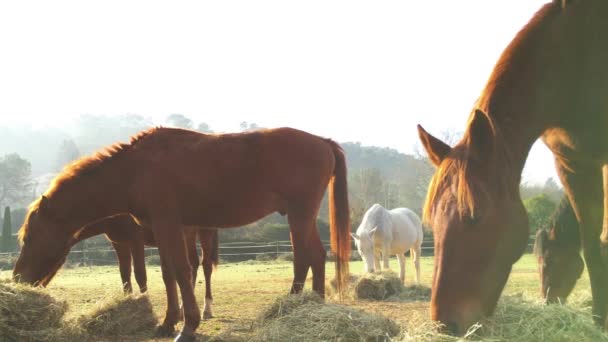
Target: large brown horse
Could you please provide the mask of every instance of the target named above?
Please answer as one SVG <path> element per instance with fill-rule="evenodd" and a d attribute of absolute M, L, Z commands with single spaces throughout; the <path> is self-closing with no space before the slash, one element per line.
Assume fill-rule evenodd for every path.
<path fill-rule="evenodd" d="M 117 255 L 123 288 L 128 293 L 132 292 L 131 274 L 132 268 L 141 293 L 147 292 L 147 277 L 144 252 L 145 246 L 158 247 L 152 232 L 148 227 L 138 225 L 130 215 L 123 214 L 106 218 L 87 225 L 75 235 L 74 243 L 102 234 L 110 241 Z M 203 255 L 200 261 L 203 269 L 205 281 L 205 301 L 203 313 L 203 318 L 212 318 L 212 296 L 211 277 L 213 270 L 217 265 L 219 261 L 218 253 L 219 245 L 218 233 L 216 229 L 189 229 L 184 231 L 184 237 L 192 270 L 193 285 L 195 288 L 199 261 L 199 257 L 195 240 L 199 240 Z"/>
<path fill-rule="evenodd" d="M 593 300 L 593 316 L 598 324 L 604 325 L 608 307 L 608 218 L 603 221 L 602 208 L 608 200 L 608 149 L 608 45 L 608 0 L 560 0 L 544 5 L 508 46 L 499 59 L 470 116 L 464 137 L 452 148 L 419 127 L 420 138 L 437 170 L 431 181 L 425 205 L 424 220 L 433 228 L 435 241 L 435 267 L 432 287 L 431 316 L 445 325 L 453 333 L 462 335 L 473 322 L 493 312 L 514 263 L 524 253 L 528 236 L 528 219 L 519 194 L 521 175 L 528 154 L 534 142 L 541 137 L 554 154 L 557 169 L 581 226 L 582 243 L 591 281 Z"/>
<path fill-rule="evenodd" d="M 165 318 L 157 331 L 158 335 L 172 335 L 180 314 L 176 282 L 179 286 L 184 308 L 185 324 L 177 341 L 192 341 L 201 319 L 193 290 L 191 268 L 183 236 L 183 226 L 195 226 L 225 228 L 245 225 L 274 212 L 287 214 L 294 253 L 294 277 L 291 293 L 301 292 L 309 269 L 313 272 L 313 290 L 324 296 L 326 253 L 316 228 L 316 219 L 322 198 L 329 183 L 330 232 L 332 249 L 336 256 L 336 274 L 340 288 L 344 288 L 350 252 L 350 226 L 345 158 L 342 150 L 335 142 L 293 129 L 283 128 L 236 134 L 208 135 L 180 129 L 156 128 L 144 132 L 133 138 L 129 144 L 115 145 L 96 155 L 79 160 L 62 171 L 42 197 L 31 205 L 26 220 L 19 233 L 23 245 L 13 273 L 17 280 L 33 284 L 46 284 L 60 265 L 62 258 L 80 227 L 105 217 L 125 213 L 131 214 L 141 223 L 150 227 L 158 244 L 167 296 L 167 310 Z"/>
<path fill-rule="evenodd" d="M 548 229 L 538 229 L 534 246 L 534 251 L 537 258 L 541 288 L 541 294 L 548 303 L 564 303 L 576 284 L 584 269 L 584 263 L 580 254 L 580 238 L 578 222 L 567 197 L 564 197 L 553 214 Z"/>

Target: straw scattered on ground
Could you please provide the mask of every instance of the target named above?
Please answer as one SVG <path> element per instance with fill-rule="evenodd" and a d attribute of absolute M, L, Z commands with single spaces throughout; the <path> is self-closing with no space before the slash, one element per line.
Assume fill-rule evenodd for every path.
<path fill-rule="evenodd" d="M 566 305 L 546 305 L 539 300 L 526 298 L 521 295 L 504 296 L 499 303 L 493 316 L 471 327 L 465 339 L 471 341 L 513 341 L 517 342 L 538 341 L 590 341 L 608 341 L 608 336 L 597 327 L 592 320 L 590 308 L 584 304 L 588 303 L 587 298 L 577 299 Z M 438 325 L 430 320 L 427 312 L 408 313 L 408 320 L 402 324 L 402 333 L 397 341 L 459 341 L 460 339 L 438 333 Z"/>
<path fill-rule="evenodd" d="M 263 312 L 253 327 L 257 328 L 251 341 L 389 341 L 393 337 L 399 334 L 399 327 L 394 321 L 379 315 L 365 312 L 355 308 L 334 304 L 323 304 L 322 299 L 313 293 L 303 293 L 305 294 L 281 297 L 268 309 Z"/>
<path fill-rule="evenodd" d="M 157 318 L 154 313 L 152 305 L 147 295 L 132 295 L 126 296 L 122 293 L 117 293 L 109 296 L 106 300 L 100 302 L 89 312 L 78 318 L 76 324 L 81 327 L 89 334 L 95 336 L 113 337 L 117 338 L 120 337 L 135 336 L 145 334 L 150 334 L 154 329 L 157 323 Z"/>
<path fill-rule="evenodd" d="M 63 318 L 68 309 L 67 303 L 63 301 L 59 301 L 50 296 L 45 289 L 14 283 L 7 279 L 0 279 L 0 340 L 5 341 L 24 341 L 22 340 L 35 341 L 52 340 L 54 336 L 61 332 L 63 322 Z"/>

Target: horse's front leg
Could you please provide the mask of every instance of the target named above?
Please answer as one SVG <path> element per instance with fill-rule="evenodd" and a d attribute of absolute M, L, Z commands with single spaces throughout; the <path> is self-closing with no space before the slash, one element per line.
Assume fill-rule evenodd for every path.
<path fill-rule="evenodd" d="M 132 293 L 131 273 L 132 269 L 131 262 L 131 255 L 129 246 L 129 242 L 121 243 L 111 242 L 116 252 L 119 264 L 119 269 L 122 283 L 123 291 L 128 294 Z"/>
<path fill-rule="evenodd" d="M 391 251 L 390 246 L 386 245 L 383 248 L 382 256 L 383 258 L 383 270 L 389 270 L 390 268 L 389 260 Z"/>
<path fill-rule="evenodd" d="M 176 281 L 181 291 L 181 295 L 183 302 L 185 324 L 180 334 L 175 341 L 195 341 L 194 334 L 200 322 L 200 311 L 197 305 L 192 284 L 192 279 L 191 266 L 188 259 L 187 250 L 181 228 L 177 224 L 152 224 L 155 239 L 158 244 L 164 280 L 167 292 L 167 311 L 165 319 L 163 323 L 159 328 L 159 332 L 162 334 L 172 333 L 179 317 L 180 312 L 177 295 L 177 290 L 175 285 Z"/>
<path fill-rule="evenodd" d="M 573 208 L 579 221 L 584 256 L 590 279 L 593 301 L 592 310 L 593 318 L 596 324 L 604 327 L 608 305 L 608 294 L 606 290 L 608 286 L 608 269 L 606 261 L 602 257 L 602 250 L 606 250 L 605 244 L 600 242 L 600 236 L 602 232 L 604 217 L 604 190 L 600 185 L 606 186 L 605 171 L 598 165 L 582 167 L 561 167 L 558 160 L 558 173 L 568 193 Z"/>
<path fill-rule="evenodd" d="M 400 269 L 400 279 L 403 284 L 405 283 L 405 267 L 406 261 L 405 254 L 403 253 L 397 253 L 397 256 Z"/>
<path fill-rule="evenodd" d="M 381 270 L 381 265 L 380 261 L 382 258 L 382 253 L 380 252 L 376 252 L 374 255 L 374 271 L 376 272 L 380 272 Z"/>

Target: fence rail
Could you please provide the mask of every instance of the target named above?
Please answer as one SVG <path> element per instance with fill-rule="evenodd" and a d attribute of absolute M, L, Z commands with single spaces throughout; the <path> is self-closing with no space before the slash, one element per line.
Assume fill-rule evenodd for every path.
<path fill-rule="evenodd" d="M 291 241 L 285 239 L 284 241 L 266 242 L 230 242 L 222 243 L 219 247 L 219 256 L 225 258 L 244 257 L 244 258 L 261 255 L 278 256 L 292 253 Z M 73 250 L 68 253 L 68 260 L 81 260 L 90 262 L 103 261 L 94 257 L 105 254 L 113 256 L 115 251 L 110 246 L 97 246 L 87 248 L 83 250 Z M 432 255 L 433 248 L 433 240 L 427 239 L 423 241 L 422 250 L 424 255 Z M 158 255 L 158 249 L 155 247 L 146 247 L 145 252 L 147 257 Z M 16 257 L 20 252 L 5 252 L 0 254 L 0 257 L 9 258 Z M 531 252 L 533 247 L 534 240 L 529 240 L 527 252 Z M 324 246 L 329 252 L 329 241 L 323 241 Z M 352 249 L 356 250 L 353 242 Z"/>

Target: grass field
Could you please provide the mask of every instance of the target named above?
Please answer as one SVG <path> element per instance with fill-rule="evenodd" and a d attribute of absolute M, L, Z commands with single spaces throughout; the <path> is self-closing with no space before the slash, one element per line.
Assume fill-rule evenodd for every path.
<path fill-rule="evenodd" d="M 278 296 L 285 294 L 290 288 L 292 276 L 292 266 L 290 262 L 248 262 L 221 264 L 213 277 L 214 301 L 214 318 L 201 323 L 198 332 L 203 340 L 213 337 L 230 330 L 235 334 L 247 335 L 252 322 L 263 308 L 268 305 Z M 97 302 L 120 289 L 120 279 L 117 267 L 109 266 L 98 266 L 94 267 L 82 267 L 62 270 L 52 283 L 49 289 L 55 297 L 68 301 L 70 305 L 68 316 L 74 317 L 89 309 Z M 393 319 L 402 325 L 406 325 L 413 314 L 428 316 L 428 301 L 404 302 L 378 302 L 346 300 L 344 304 L 381 314 Z M 539 293 L 539 284 L 535 258 L 531 255 L 524 255 L 514 268 L 507 285 L 504 294 L 520 294 L 529 298 L 537 298 Z M 164 288 L 159 267 L 148 266 L 149 295 L 159 319 L 164 316 L 165 304 Z M 422 262 L 422 285 L 430 286 L 433 258 L 423 257 Z M 589 282 L 585 271 L 574 291 L 574 296 L 589 296 Z M 413 268 L 408 257 L 406 285 L 412 284 L 414 279 Z M 196 292 L 202 310 L 203 287 L 201 271 Z M 350 271 L 355 274 L 362 274 L 362 262 L 352 262 Z M 333 278 L 333 263 L 328 262 L 327 267 L 328 279 Z M 149 336 L 134 336 L 132 340 L 150 340 Z M 398 268 L 397 262 L 393 259 L 390 264 L 394 270 Z M 4 272 L 0 277 L 8 276 L 8 272 Z M 310 289 L 309 282 L 306 289 Z"/>

